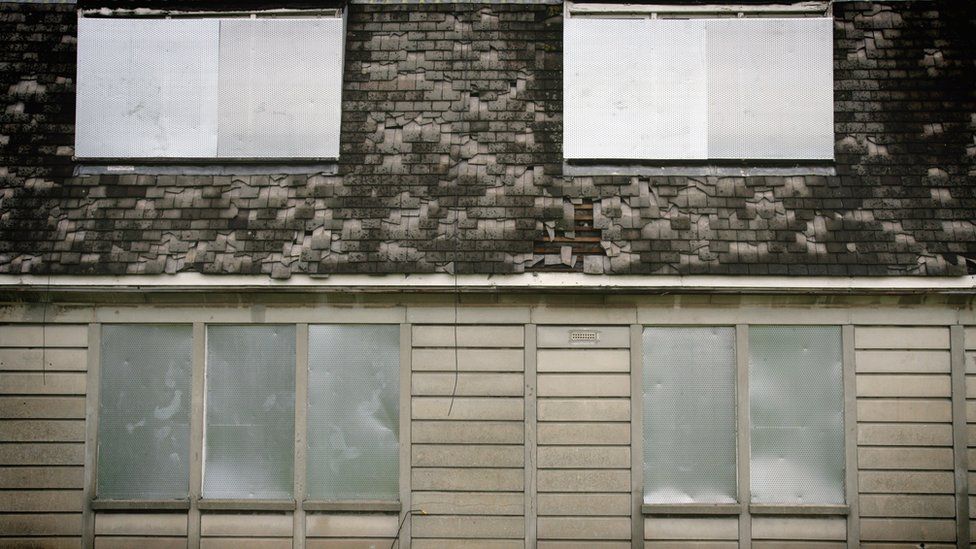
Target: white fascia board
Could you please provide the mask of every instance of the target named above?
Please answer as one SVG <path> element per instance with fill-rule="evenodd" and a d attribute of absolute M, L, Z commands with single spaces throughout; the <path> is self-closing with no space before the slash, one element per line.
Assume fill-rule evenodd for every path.
<path fill-rule="evenodd" d="M 830 10 L 830 0 L 815 0 L 791 3 L 787 2 L 771 4 L 664 4 L 618 3 L 613 4 L 578 2 L 566 2 L 565 11 L 570 16 L 598 16 L 654 14 L 658 15 L 701 16 L 727 15 L 731 16 L 744 15 L 805 15 L 814 14 L 823 15 Z"/>
<path fill-rule="evenodd" d="M 295 275 L 287 279 L 275 280 L 263 275 L 206 275 L 198 273 L 180 273 L 171 275 L 84 276 L 0 275 L 0 291 L 22 290 L 163 292 L 170 291 L 267 291 L 312 292 L 349 291 L 372 292 L 396 291 L 439 292 L 457 289 L 468 292 L 495 291 L 523 291 L 692 292 L 748 293 L 976 293 L 976 275 L 953 277 L 902 276 L 878 277 L 672 275 L 590 275 L 579 273 L 530 273 L 499 275 L 461 275 L 456 278 L 449 274 L 330 275 L 326 276 Z"/>

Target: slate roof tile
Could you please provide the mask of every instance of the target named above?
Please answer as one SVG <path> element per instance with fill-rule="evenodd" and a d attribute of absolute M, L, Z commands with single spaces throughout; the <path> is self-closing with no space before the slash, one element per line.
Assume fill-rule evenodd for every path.
<path fill-rule="evenodd" d="M 563 175 L 561 152 L 562 87 L 561 6 L 513 4 L 351 4 L 349 8 L 339 175 L 187 176 L 112 175 L 73 177 L 75 10 L 64 4 L 0 3 L 0 273 L 150 274 L 192 271 L 216 274 L 258 274 L 283 279 L 297 273 L 514 273 L 535 270 L 577 271 L 592 274 L 958 275 L 976 271 L 976 10 L 970 2 L 835 3 L 835 87 L 836 177 L 570 177 Z"/>

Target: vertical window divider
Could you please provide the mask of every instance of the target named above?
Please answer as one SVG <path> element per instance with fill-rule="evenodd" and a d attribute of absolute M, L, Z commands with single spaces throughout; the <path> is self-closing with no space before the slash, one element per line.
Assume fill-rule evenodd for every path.
<path fill-rule="evenodd" d="M 411 547 L 411 515 L 412 511 L 411 492 L 411 427 L 412 411 L 411 388 L 412 356 L 412 324 L 403 322 L 400 326 L 399 348 L 400 352 L 399 398 L 399 488 L 400 510 L 398 523 L 402 524 L 399 540 L 399 547 Z"/>
<path fill-rule="evenodd" d="M 735 344 L 737 377 L 736 384 L 737 404 L 736 408 L 738 432 L 737 440 L 738 448 L 737 460 L 738 476 L 737 489 L 738 498 L 741 509 L 739 516 L 739 549 L 750 549 L 752 541 L 751 522 L 749 507 L 751 501 L 750 472 L 751 453 L 750 440 L 749 370 L 749 341 L 748 324 L 738 324 L 734 327 L 736 331 Z"/>
<path fill-rule="evenodd" d="M 965 328 L 959 324 L 950 325 L 950 351 L 951 395 L 954 467 L 956 542 L 959 547 L 969 547 L 971 539 L 968 446 L 967 434 L 968 428 L 967 421 L 966 350 L 966 337 Z"/>
<path fill-rule="evenodd" d="M 537 373 L 538 347 L 537 342 L 538 336 L 536 324 L 528 323 L 524 329 L 524 353 L 523 357 L 524 389 L 524 488 L 525 549 L 533 549 L 537 548 L 538 529 L 537 518 L 538 512 L 537 507 L 538 497 L 537 480 L 538 462 L 537 409 L 538 380 Z"/>
<path fill-rule="evenodd" d="M 97 446 L 98 416 L 100 385 L 100 356 L 101 336 L 99 323 L 89 323 L 88 328 L 87 366 L 88 370 L 86 386 L 86 424 L 84 482 L 83 529 L 83 547 L 94 547 L 94 532 L 95 514 L 92 508 L 92 502 L 96 494 Z M 47 329 L 42 324 L 41 329 Z"/>
<path fill-rule="evenodd" d="M 643 329 L 641 325 L 634 324 L 630 326 L 630 334 L 631 432 L 631 456 L 632 524 L 632 548 L 639 549 L 644 547 L 644 522 L 642 510 L 643 500 L 643 441 L 644 437 L 643 424 L 643 404 L 642 400 L 643 390 L 642 378 L 643 374 Z"/>
<path fill-rule="evenodd" d="M 858 474 L 857 441 L 856 380 L 855 371 L 855 343 L 854 326 L 846 323 L 842 328 L 842 364 L 844 397 L 845 463 L 845 498 L 849 511 L 847 517 L 847 548 L 854 549 L 860 546 L 859 537 Z"/>
<path fill-rule="evenodd" d="M 192 370 L 191 379 L 190 448 L 189 495 L 188 527 L 187 531 L 188 539 L 188 547 L 199 547 L 200 541 L 201 519 L 199 504 L 202 491 L 203 459 L 204 428 L 205 420 L 204 406 L 205 390 L 206 348 L 206 325 L 202 322 L 194 322 L 192 328 Z"/>
<path fill-rule="evenodd" d="M 296 327 L 296 354 L 295 393 L 294 484 L 294 494 L 296 505 L 293 515 L 293 549 L 305 549 L 305 519 L 304 502 L 306 498 L 307 446 L 307 416 L 309 365 L 308 357 L 309 353 L 309 328 L 307 323 L 299 323 Z"/>

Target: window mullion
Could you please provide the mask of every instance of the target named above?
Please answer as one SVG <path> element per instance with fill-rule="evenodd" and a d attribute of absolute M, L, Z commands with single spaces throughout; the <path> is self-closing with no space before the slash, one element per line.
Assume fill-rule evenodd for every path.
<path fill-rule="evenodd" d="M 297 504 L 294 514 L 293 539 L 293 549 L 303 549 L 305 544 L 305 515 L 303 504 L 306 498 L 306 473 L 307 427 L 308 378 L 308 348 L 309 336 L 307 324 L 299 323 L 296 328 L 295 413 L 294 486 L 294 494 Z"/>
<path fill-rule="evenodd" d="M 94 529 L 95 515 L 91 505 L 96 492 L 98 411 L 99 411 L 100 383 L 100 369 L 101 325 L 97 323 L 91 323 L 88 327 L 88 339 L 87 362 L 88 374 L 86 396 L 86 414 L 85 471 L 83 521 L 83 547 L 94 547 Z M 42 326 L 42 330 L 47 328 Z"/>
<path fill-rule="evenodd" d="M 190 508 L 188 515 L 188 547 L 198 547 L 200 539 L 200 511 L 198 502 L 201 496 L 203 463 L 203 445 L 205 414 L 204 409 L 206 356 L 206 328 L 204 322 L 194 322 L 192 330 L 192 362 L 191 385 L 190 446 L 189 497 Z"/>
<path fill-rule="evenodd" d="M 749 512 L 749 506 L 751 498 L 750 487 L 750 414 L 749 391 L 749 342 L 748 325 L 739 323 L 736 327 L 736 368 L 737 420 L 738 434 L 737 438 L 738 450 L 738 499 L 741 506 L 741 511 L 739 517 L 739 549 L 749 549 L 751 545 L 751 520 Z"/>

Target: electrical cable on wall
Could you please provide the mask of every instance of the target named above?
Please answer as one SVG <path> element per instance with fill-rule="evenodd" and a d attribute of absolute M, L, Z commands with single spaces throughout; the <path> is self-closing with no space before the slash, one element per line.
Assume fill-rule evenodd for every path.
<path fill-rule="evenodd" d="M 458 386 L 459 378 L 458 322 L 459 318 L 460 297 L 459 280 L 460 229 L 460 195 L 459 182 L 454 185 L 455 193 L 455 213 L 454 254 L 453 280 L 454 292 L 453 315 L 453 343 L 454 365 L 454 375 L 453 386 L 449 403 L 448 416 L 452 413 Z"/>
<path fill-rule="evenodd" d="M 400 521 L 397 531 L 393 540 L 391 544 L 390 549 L 394 549 L 399 542 L 400 535 L 405 522 L 408 517 L 415 513 L 419 513 L 422 515 L 427 515 L 426 511 L 422 509 L 410 509 L 412 510 L 407 510 L 403 517 Z"/>
<path fill-rule="evenodd" d="M 45 295 L 42 301 L 41 338 L 41 354 L 42 386 L 46 385 L 46 328 L 47 322 L 48 306 L 51 301 L 51 275 L 47 274 Z"/>

